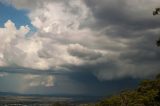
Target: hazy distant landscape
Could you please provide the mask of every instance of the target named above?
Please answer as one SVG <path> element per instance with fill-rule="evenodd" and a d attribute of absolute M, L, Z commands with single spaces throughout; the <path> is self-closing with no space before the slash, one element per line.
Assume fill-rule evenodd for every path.
<path fill-rule="evenodd" d="M 42 97 L 26 96 L 0 96 L 0 105 L 7 105 L 5 104 L 11 105 L 15 105 L 19 106 L 28 105 L 26 106 L 30 105 L 29 106 L 37 105 L 41 106 L 39 105 L 43 106 L 41 105 L 46 106 L 51 106 L 49 105 L 54 104 L 58 102 L 62 104 L 68 104 L 72 105 L 72 100 L 71 98 L 55 97 Z"/>
<path fill-rule="evenodd" d="M 1 94 L 0 99 L 0 106 L 5 106 L 3 105 L 11 106 L 9 105 L 23 106 L 27 105 L 28 106 L 52 106 L 50 105 L 57 106 L 78 106 L 84 104 L 95 103 L 99 101 L 102 97 L 98 97 L 84 96 L 66 96 L 62 97 L 58 96 L 45 96 L 39 95 L 39 96 L 37 95 L 33 96 L 33 95 L 31 96 L 27 95 L 29 96 L 24 95 L 24 96 L 17 95 L 9 96 L 9 93 L 6 94 L 8 95 L 2 96 Z"/>

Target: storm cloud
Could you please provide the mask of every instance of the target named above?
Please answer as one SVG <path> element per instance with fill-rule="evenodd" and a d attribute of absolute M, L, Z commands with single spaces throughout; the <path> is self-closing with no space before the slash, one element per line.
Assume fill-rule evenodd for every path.
<path fill-rule="evenodd" d="M 159 63 L 160 65 L 160 49 L 156 47 L 155 43 L 159 36 L 160 30 L 160 22 L 158 16 L 154 17 L 152 16 L 152 12 L 155 7 L 157 7 L 160 1 L 156 0 L 90 0 L 70 0 L 67 2 L 64 0 L 31 0 L 33 1 L 25 0 L 20 1 L 18 0 L 6 0 L 1 2 L 14 7 L 19 10 L 24 9 L 29 11 L 27 15 L 31 22 L 31 23 L 37 30 L 33 33 L 29 33 L 31 29 L 27 26 L 21 26 L 19 29 L 15 27 L 15 23 L 10 20 L 5 23 L 4 28 L 0 28 L 0 38 L 1 43 L 0 52 L 0 67 L 12 67 L 17 68 L 28 69 L 29 73 L 47 73 L 47 75 L 57 75 L 56 73 L 67 76 L 68 81 L 78 81 L 84 76 L 91 78 L 89 82 L 94 80 L 98 81 L 111 80 L 131 77 L 132 78 L 143 78 L 152 76 L 160 72 Z M 45 82 L 51 85 L 52 78 L 50 76 Z M 23 71 L 16 71 L 16 69 L 12 72 L 23 73 Z M 5 68 L 4 72 L 10 72 Z M 28 38 L 27 34 L 31 34 Z M 84 90 L 85 89 L 86 84 L 84 84 Z M 76 84 L 74 82 L 70 85 Z M 77 78 L 73 77 L 77 75 Z M 55 80 L 55 82 L 59 80 Z"/>

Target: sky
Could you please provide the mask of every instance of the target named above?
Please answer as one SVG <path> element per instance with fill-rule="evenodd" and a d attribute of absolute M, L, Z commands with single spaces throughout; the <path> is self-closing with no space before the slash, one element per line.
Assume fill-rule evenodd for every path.
<path fill-rule="evenodd" d="M 160 1 L 158 0 L 31 0 L 0 0 L 0 78 L 0 92 L 13 92 L 25 94 L 42 94 L 49 95 L 47 94 L 60 95 L 78 95 L 101 96 L 113 94 L 122 90 L 135 88 L 141 79 L 151 78 L 160 72 L 160 49 L 155 45 L 160 36 L 160 16 L 153 16 L 152 13 L 155 8 L 159 7 Z"/>

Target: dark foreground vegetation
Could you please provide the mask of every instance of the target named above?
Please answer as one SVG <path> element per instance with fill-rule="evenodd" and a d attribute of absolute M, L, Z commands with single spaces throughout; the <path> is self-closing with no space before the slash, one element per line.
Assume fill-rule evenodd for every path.
<path fill-rule="evenodd" d="M 89 104 L 85 106 L 160 106 L 160 73 L 155 79 L 149 80 L 143 80 L 136 89 L 131 91 L 127 91 L 127 90 L 120 93 L 120 94 L 112 96 L 103 100 L 96 104 Z"/>

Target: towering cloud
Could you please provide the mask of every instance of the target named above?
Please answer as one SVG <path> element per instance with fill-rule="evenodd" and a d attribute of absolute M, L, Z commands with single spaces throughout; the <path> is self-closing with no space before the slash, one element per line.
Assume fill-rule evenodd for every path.
<path fill-rule="evenodd" d="M 159 72 L 159 68 L 160 58 L 159 54 L 160 50 L 155 47 L 155 41 L 158 37 L 160 23 L 157 17 L 152 17 L 152 9 L 156 7 L 159 2 L 158 0 L 121 0 L 117 1 L 113 0 L 70 0 L 66 2 L 65 0 L 35 0 L 31 1 L 27 0 L 6 0 L 4 3 L 10 4 L 18 9 L 25 9 L 29 10 L 28 17 L 30 18 L 32 25 L 37 29 L 34 33 L 28 37 L 29 28 L 27 26 L 23 26 L 18 29 L 15 27 L 14 23 L 10 21 L 6 22 L 5 27 L 0 29 L 1 46 L 0 49 L 0 63 L 1 67 L 7 66 L 10 67 L 22 67 L 34 69 L 47 70 L 59 72 L 81 72 L 83 73 L 88 72 L 94 75 L 101 80 L 107 80 L 126 77 L 128 76 L 135 77 L 143 77 L 153 75 Z M 50 76 L 46 81 L 48 87 L 53 79 Z"/>

